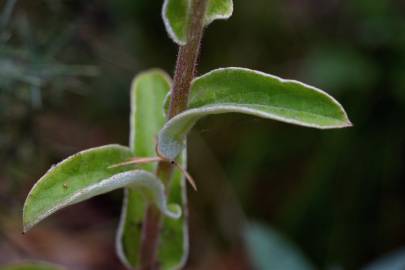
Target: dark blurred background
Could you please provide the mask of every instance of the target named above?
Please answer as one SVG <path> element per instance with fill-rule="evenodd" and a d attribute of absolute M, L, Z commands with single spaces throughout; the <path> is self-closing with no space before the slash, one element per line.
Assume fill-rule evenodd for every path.
<path fill-rule="evenodd" d="M 338 99 L 347 110 L 355 127 L 343 130 L 321 131 L 238 115 L 226 115 L 202 120 L 189 137 L 190 171 L 199 184 L 199 192 L 190 192 L 191 255 L 186 269 L 249 269 L 260 268 L 255 260 L 254 246 L 269 246 L 260 235 L 246 245 L 244 240 L 253 222 L 287 240 L 316 269 L 360 269 L 383 256 L 401 250 L 405 245 L 405 3 L 400 0 L 235 0 L 234 14 L 229 21 L 216 21 L 206 30 L 198 70 L 201 74 L 218 67 L 241 66 L 259 70 L 286 78 L 297 79 L 324 89 Z M 32 1 L 0 0 L 0 264 L 23 259 L 41 259 L 61 264 L 74 269 L 123 269 L 114 252 L 114 236 L 120 212 L 122 193 L 118 191 L 66 209 L 53 216 L 25 236 L 21 235 L 21 216 L 24 199 L 34 182 L 54 163 L 79 150 L 108 143 L 128 144 L 129 86 L 134 75 L 148 68 L 159 67 L 172 74 L 178 48 L 167 36 L 160 15 L 162 1 L 142 0 L 40 0 Z"/>

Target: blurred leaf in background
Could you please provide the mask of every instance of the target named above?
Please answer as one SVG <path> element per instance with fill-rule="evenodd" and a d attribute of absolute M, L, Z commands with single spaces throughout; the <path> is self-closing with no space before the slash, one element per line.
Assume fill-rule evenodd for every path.
<path fill-rule="evenodd" d="M 393 252 L 383 257 L 363 268 L 363 270 L 396 270 L 405 269 L 405 249 L 403 248 L 401 249 Z"/>
<path fill-rule="evenodd" d="M 244 232 L 248 250 L 253 264 L 257 270 L 264 270 L 268 269 L 275 270 L 314 270 L 316 268 L 310 264 L 300 250 L 278 233 L 269 227 L 258 223 L 251 222 L 247 224 Z"/>

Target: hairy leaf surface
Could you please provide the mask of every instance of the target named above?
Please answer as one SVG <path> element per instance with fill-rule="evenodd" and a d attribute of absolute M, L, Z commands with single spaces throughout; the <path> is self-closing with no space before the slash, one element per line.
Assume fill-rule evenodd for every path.
<path fill-rule="evenodd" d="M 160 180 L 152 173 L 141 170 L 136 170 L 118 173 L 108 177 L 108 173 L 103 172 L 103 167 L 91 167 L 100 162 L 105 164 L 108 171 L 109 165 L 105 163 L 106 155 L 101 159 L 94 159 L 96 151 L 94 149 L 82 152 L 66 160 L 59 164 L 38 181 L 29 194 L 24 209 L 24 230 L 26 231 L 41 220 L 64 207 L 78 203 L 98 195 L 104 194 L 119 188 L 128 187 L 142 191 L 143 196 L 148 200 L 155 203 L 160 210 L 166 215 L 172 218 L 180 218 L 181 210 L 175 205 L 171 206 L 171 210 L 167 205 L 166 197 L 164 187 Z M 71 169 L 80 169 L 80 166 L 86 169 L 86 174 L 75 172 L 71 173 Z M 74 164 L 77 162 L 83 163 L 82 165 Z M 110 156 L 116 154 L 109 152 Z"/>
<path fill-rule="evenodd" d="M 239 68 L 225 68 L 215 70 L 195 79 L 192 84 L 188 110 L 180 114 L 168 121 L 160 132 L 158 142 L 158 149 L 160 154 L 169 159 L 174 159 L 183 149 L 186 135 L 196 122 L 204 116 L 231 112 L 242 113 L 298 125 L 322 129 L 340 128 L 352 126 L 342 106 L 332 97 L 321 90 L 297 81 L 282 79 L 278 77 L 247 69 Z"/>
<path fill-rule="evenodd" d="M 191 0 L 165 0 L 162 11 L 162 15 L 167 31 L 169 35 L 177 44 L 182 45 L 187 44 L 187 29 L 190 20 Z M 204 25 L 206 26 L 212 22 L 217 19 L 228 19 L 232 15 L 233 11 L 233 4 L 232 0 L 208 0 L 206 13 L 204 19 Z"/>
<path fill-rule="evenodd" d="M 51 167 L 51 169 L 42 177 L 38 181 L 33 187 L 29 193 L 25 202 L 23 213 L 23 219 L 24 231 L 28 231 L 34 225 L 58 210 L 69 205 L 74 204 L 102 193 L 100 190 L 93 191 L 92 188 L 103 180 L 111 177 L 115 174 L 122 172 L 126 168 L 109 168 L 109 166 L 128 160 L 132 155 L 129 148 L 117 145 L 107 145 L 86 150 L 76 154 Z"/>
<path fill-rule="evenodd" d="M 130 124 L 131 128 L 130 141 L 130 147 L 134 155 L 138 157 L 147 157 L 156 156 L 155 147 L 157 134 L 165 122 L 165 118 L 162 107 L 166 96 L 171 86 L 170 78 L 163 72 L 158 70 L 152 70 L 138 75 L 133 82 L 131 92 L 131 111 Z M 141 237 L 141 225 L 145 215 L 147 204 L 141 192 L 129 188 L 126 189 L 121 219 L 117 236 L 117 247 L 118 253 L 121 259 L 128 267 L 137 268 L 139 265 L 139 261 Z M 181 267 L 187 255 L 188 246 L 187 231 L 187 226 L 184 213 L 179 219 L 164 218 L 163 223 L 158 256 L 162 269 L 172 269 Z M 171 191 L 169 197 L 169 201 L 182 206 L 185 211 L 186 201 L 184 180 L 180 172 L 175 172 L 171 185 Z M 156 164 L 145 164 L 140 166 L 147 171 L 154 172 L 156 168 Z"/>

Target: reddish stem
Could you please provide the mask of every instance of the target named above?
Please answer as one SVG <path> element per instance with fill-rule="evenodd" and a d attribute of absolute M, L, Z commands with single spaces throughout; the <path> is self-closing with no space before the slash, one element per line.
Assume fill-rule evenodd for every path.
<path fill-rule="evenodd" d="M 187 108 L 188 99 L 191 83 L 194 77 L 200 49 L 201 40 L 203 35 L 204 23 L 204 17 L 207 6 L 207 0 L 193 0 L 190 19 L 187 34 L 187 44 L 179 47 L 179 51 L 176 66 L 168 116 L 169 119 L 182 112 Z M 159 265 L 157 261 L 157 253 L 159 242 L 159 237 L 162 220 L 162 215 L 155 205 L 150 204 L 147 209 L 144 221 L 142 233 L 140 257 L 141 270 L 155 270 L 159 269 Z M 173 165 L 166 161 L 159 162 L 156 174 L 164 183 L 168 191 L 173 167 Z"/>

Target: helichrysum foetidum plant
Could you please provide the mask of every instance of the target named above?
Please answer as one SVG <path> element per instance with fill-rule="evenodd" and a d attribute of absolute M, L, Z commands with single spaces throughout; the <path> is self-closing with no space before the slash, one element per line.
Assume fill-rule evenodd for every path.
<path fill-rule="evenodd" d="M 185 154 L 187 134 L 197 121 L 205 116 L 236 112 L 312 128 L 328 129 L 352 126 L 342 106 L 333 98 L 321 90 L 297 81 L 287 80 L 258 71 L 233 67 L 217 69 L 198 77 L 194 77 L 203 29 L 215 19 L 228 19 L 234 10 L 232 0 L 165 0 L 162 11 L 163 20 L 169 35 L 180 47 L 173 81 L 161 70 L 152 70 L 139 74 L 133 81 L 131 92 L 131 105 L 129 146 L 107 145 L 86 150 L 69 157 L 50 169 L 34 186 L 26 199 L 23 215 L 24 231 L 26 232 L 39 222 L 58 210 L 119 188 L 125 189 L 121 219 L 116 240 L 117 253 L 124 264 L 130 268 L 143 269 L 179 269 L 184 265 L 188 253 L 187 202 L 185 188 L 187 179 L 194 186 L 193 180 L 184 169 L 188 159 Z"/>

